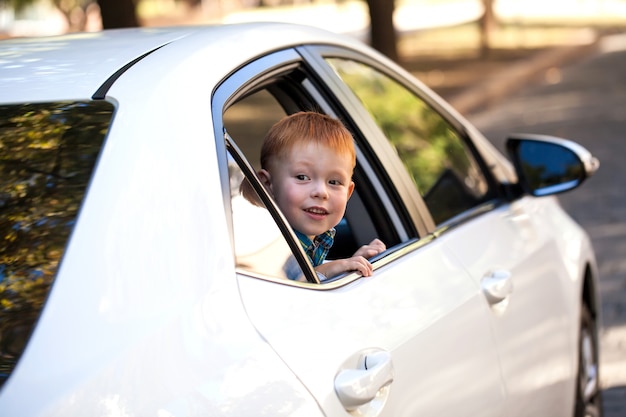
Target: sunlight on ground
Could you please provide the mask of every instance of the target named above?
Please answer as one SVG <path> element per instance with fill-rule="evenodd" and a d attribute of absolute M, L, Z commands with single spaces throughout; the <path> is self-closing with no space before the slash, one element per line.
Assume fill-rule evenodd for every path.
<path fill-rule="evenodd" d="M 520 48 L 529 49 L 563 45 L 584 45 L 592 43 L 596 37 L 596 33 L 592 28 L 568 27 L 538 27 L 519 25 L 502 25 L 495 30 L 491 39 L 490 46 L 495 49 L 515 49 Z M 453 55 L 474 54 L 480 43 L 480 33 L 478 25 L 474 23 L 469 23 L 464 25 L 435 29 L 427 31 L 404 34 L 399 41 L 399 48 L 407 56 L 423 54 L 430 55 Z"/>
<path fill-rule="evenodd" d="M 626 325 L 620 326 L 612 326 L 602 331 L 600 335 L 601 355 L 601 364 L 600 373 L 602 386 L 604 389 L 626 385 Z"/>

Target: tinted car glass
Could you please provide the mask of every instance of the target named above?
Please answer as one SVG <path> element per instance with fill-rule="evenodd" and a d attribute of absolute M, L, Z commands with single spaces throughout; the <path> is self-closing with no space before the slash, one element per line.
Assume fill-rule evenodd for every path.
<path fill-rule="evenodd" d="M 113 107 L 110 103 L 97 101 L 7 105 L 0 107 L 0 274 L 0 387 L 10 375 L 24 349 L 45 302 L 75 222 L 85 192 L 113 114 Z"/>
<path fill-rule="evenodd" d="M 478 164 L 459 133 L 433 108 L 404 86 L 392 78 L 367 65 L 347 59 L 332 58 L 326 60 L 360 100 L 396 150 L 426 203 L 436 223 L 441 223 L 460 213 L 473 207 L 484 201 L 488 191 L 487 181 Z"/>

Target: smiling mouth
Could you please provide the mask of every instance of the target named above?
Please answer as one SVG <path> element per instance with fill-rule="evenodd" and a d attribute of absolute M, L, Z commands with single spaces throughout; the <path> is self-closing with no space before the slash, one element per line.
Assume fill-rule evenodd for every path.
<path fill-rule="evenodd" d="M 316 215 L 327 215 L 328 213 L 325 209 L 319 208 L 307 208 L 309 209 L 305 209 L 305 212 Z"/>

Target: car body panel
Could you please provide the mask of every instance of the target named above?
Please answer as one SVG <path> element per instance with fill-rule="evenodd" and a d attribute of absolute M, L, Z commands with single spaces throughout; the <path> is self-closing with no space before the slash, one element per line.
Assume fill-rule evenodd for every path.
<path fill-rule="evenodd" d="M 41 38 L 20 38 L 4 40 L 0 43 L 2 62 L 0 80 L 0 88 L 3 92 L 2 102 L 43 101 L 91 97 L 100 86 L 113 74 L 135 59 L 185 34 L 180 32 L 174 34 L 168 30 L 136 29 L 132 43 L 123 31 L 99 32 L 68 36 L 57 36 Z"/>
<path fill-rule="evenodd" d="M 498 346 L 503 375 L 506 381 L 509 408 L 505 414 L 512 416 L 537 414 L 549 404 L 551 414 L 557 414 L 569 405 L 575 392 L 576 361 L 566 353 L 576 347 L 579 328 L 566 318 L 578 316 L 579 312 L 574 310 L 570 300 L 580 295 L 572 292 L 579 285 L 584 273 L 580 266 L 562 265 L 573 261 L 563 257 L 563 249 L 555 246 L 552 232 L 555 222 L 563 222 L 564 215 L 553 198 L 540 199 L 522 198 L 509 206 L 505 205 L 469 223 L 460 226 L 447 236 L 441 237 L 467 268 L 478 286 L 494 272 L 506 272 L 511 275 L 512 291 L 502 302 L 492 304 L 491 320 Z M 577 246 L 584 247 L 585 237 L 573 227 L 567 227 L 568 252 Z"/>
<path fill-rule="evenodd" d="M 91 97 L 108 79 L 125 66 L 175 40 L 176 48 L 170 52 L 163 52 L 155 60 L 155 71 L 169 72 L 176 68 L 180 57 L 184 59 L 198 51 L 211 57 L 211 66 L 204 68 L 209 73 L 216 73 L 221 78 L 245 62 L 272 51 L 310 42 L 335 43 L 365 50 L 364 45 L 353 39 L 339 36 L 323 30 L 311 28 L 304 30 L 296 25 L 269 23 L 258 23 L 240 26 L 234 25 L 163 28 L 142 28 L 35 38 L 19 38 L 0 41 L 0 54 L 2 61 L 0 76 L 0 89 L 3 93 L 2 101 L 6 103 L 84 98 Z M 285 36 L 275 36 L 273 30 L 266 29 L 279 27 Z M 255 46 L 246 48 L 231 48 L 230 44 Z M 222 42 L 213 42 L 217 38 Z"/>
<path fill-rule="evenodd" d="M 241 304 L 234 278 L 234 263 L 229 245 L 216 245 L 213 236 L 228 236 L 224 211 L 215 209 L 214 196 L 221 194 L 215 147 L 209 118 L 194 117 L 198 125 L 189 124 L 186 113 L 168 111 L 166 118 L 158 112 L 169 110 L 165 96 L 142 103 L 132 91 L 115 95 L 124 105 L 119 106 L 87 195 L 44 313 L 26 352 L 0 397 L 0 408 L 14 415 L 107 415 L 125 411 L 140 415 L 166 412 L 176 415 L 223 414 L 247 414 L 246 407 L 257 408 L 243 398 L 258 397 L 258 408 L 277 407 L 276 414 L 293 412 L 314 416 L 320 410 L 301 384 L 250 325 Z M 204 135 L 188 134 L 181 127 L 203 130 Z M 201 102 L 209 112 L 209 99 L 199 100 L 198 111 L 203 115 Z M 247 388 L 237 384 L 242 378 L 250 381 Z M 182 356 L 186 359 L 186 367 L 176 366 Z M 20 398 L 37 398 L 32 402 L 14 401 Z M 283 406 L 275 402 L 278 397 L 285 398 Z M 215 385 L 221 388 L 218 396 L 214 389 Z"/>
<path fill-rule="evenodd" d="M 329 394 L 329 384 L 340 370 L 350 368 L 349 361 L 368 349 L 374 348 L 389 352 L 392 357 L 394 376 L 385 406 L 379 416 L 407 416 L 419 414 L 442 415 L 503 415 L 504 393 L 494 341 L 489 324 L 489 311 L 482 295 L 463 268 L 439 242 L 431 242 L 399 259 L 393 267 L 378 269 L 373 277 L 357 281 L 349 286 L 330 291 L 304 291 L 288 287 L 277 287 L 267 282 L 244 276 L 239 277 L 242 299 L 253 324 L 317 398 L 327 415 L 340 415 L 345 411 L 337 397 Z M 477 376 L 469 388 L 464 378 L 469 375 Z M 387 309 L 388 304 L 396 306 L 393 310 Z"/>

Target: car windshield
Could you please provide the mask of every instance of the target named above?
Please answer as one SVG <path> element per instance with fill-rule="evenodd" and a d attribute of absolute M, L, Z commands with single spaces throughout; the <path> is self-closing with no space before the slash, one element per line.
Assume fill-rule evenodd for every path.
<path fill-rule="evenodd" d="M 66 246 L 104 139 L 111 121 L 114 109 L 111 104 L 103 101 L 65 102 L 28 104 L 0 105 L 0 387 L 7 380 L 24 349 L 45 302 Z"/>

